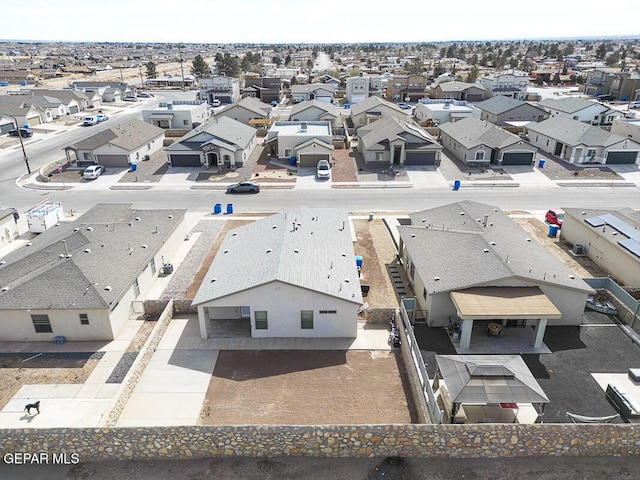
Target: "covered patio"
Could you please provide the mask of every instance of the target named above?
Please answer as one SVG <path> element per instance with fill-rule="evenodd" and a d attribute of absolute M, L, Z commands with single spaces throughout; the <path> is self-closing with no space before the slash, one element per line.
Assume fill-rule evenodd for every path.
<path fill-rule="evenodd" d="M 474 329 L 474 322 L 482 321 L 487 326 L 482 328 L 488 338 L 500 340 L 507 335 L 505 330 L 509 331 L 510 327 L 523 326 L 533 326 L 532 332 L 527 329 L 520 331 L 519 338 L 526 337 L 528 345 L 535 350 L 543 348 L 543 340 L 548 320 L 556 320 L 561 318 L 561 313 L 553 303 L 542 291 L 539 287 L 476 287 L 451 292 L 450 297 L 455 306 L 458 318 L 452 321 L 452 330 L 459 332 L 459 343 L 458 348 L 463 351 L 471 349 L 471 343 L 472 333 L 478 333 L 478 328 Z"/>
<path fill-rule="evenodd" d="M 450 423 L 541 423 L 545 405 L 549 400 L 520 355 L 436 355 L 437 368 L 434 376 L 433 387 Z"/>

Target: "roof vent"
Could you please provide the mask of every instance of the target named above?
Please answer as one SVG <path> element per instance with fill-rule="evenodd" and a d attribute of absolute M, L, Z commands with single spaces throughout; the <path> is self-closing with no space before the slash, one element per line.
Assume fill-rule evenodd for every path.
<path fill-rule="evenodd" d="M 87 229 L 85 230 L 89 231 L 93 231 L 93 228 L 91 227 L 87 227 Z"/>
<path fill-rule="evenodd" d="M 3 260 L 1 261 L 0 262 L 0 266 L 5 264 L 7 262 Z M 344 257 L 344 254 L 343 255 Z"/>
<path fill-rule="evenodd" d="M 351 281 L 349 279 L 345 279 L 344 281 L 345 283 L 349 283 Z"/>
<path fill-rule="evenodd" d="M 497 214 L 498 210 L 497 208 L 496 208 L 494 208 L 494 212 L 496 212 Z"/>
<path fill-rule="evenodd" d="M 527 243 L 528 242 L 531 242 L 532 241 L 531 238 L 526 238 Z"/>
<path fill-rule="evenodd" d="M 465 212 L 460 212 L 460 215 L 464 216 L 465 214 Z"/>
<path fill-rule="evenodd" d="M 168 217 L 169 219 L 173 219 L 173 215 L 169 215 Z"/>
<path fill-rule="evenodd" d="M 28 247 L 32 246 L 32 244 L 33 243 L 29 242 L 27 243 L 26 244 L 27 248 Z"/>
<path fill-rule="evenodd" d="M 213 283 L 217 281 L 217 278 L 215 277 L 211 279 L 210 282 L 211 283 Z"/>
<path fill-rule="evenodd" d="M 480 223 L 482 220 L 478 218 L 477 220 L 476 218 L 476 222 Z"/>
<path fill-rule="evenodd" d="M 270 248 L 266 250 L 266 253 L 271 253 L 272 251 L 272 249 Z"/>
<path fill-rule="evenodd" d="M 573 280 L 574 278 L 575 280 L 575 276 L 571 274 L 567 276 L 569 277 L 568 278 Z"/>
<path fill-rule="evenodd" d="M 9 289 L 9 287 L 5 286 L 6 287 L 2 287 L 1 291 L 4 292 L 8 291 Z"/>
<path fill-rule="evenodd" d="M 587 212 L 583 211 L 582 210 L 581 215 L 586 215 Z"/>
<path fill-rule="evenodd" d="M 141 247 L 144 249 L 148 248 L 146 244 L 142 244 Z"/>
<path fill-rule="evenodd" d="M 411 234 L 411 238 L 415 238 L 416 235 L 415 234 Z"/>
<path fill-rule="evenodd" d="M 79 228 L 77 227 L 72 230 L 75 232 L 79 231 Z"/>
<path fill-rule="evenodd" d="M 299 253 L 299 249 L 294 249 L 294 253 Z"/>
<path fill-rule="evenodd" d="M 279 226 L 274 224 L 272 227 L 272 229 L 275 229 Z"/>
<path fill-rule="evenodd" d="M 484 249 L 483 250 L 484 253 L 489 253 L 489 249 L 486 248 Z"/>
<path fill-rule="evenodd" d="M 139 221 L 142 219 L 139 217 L 135 217 L 134 219 L 135 221 Z"/>
<path fill-rule="evenodd" d="M 490 242 L 491 247 L 492 246 L 495 246 L 496 244 L 496 242 Z"/>
<path fill-rule="evenodd" d="M 133 224 L 134 223 L 130 222 L 127 224 L 131 227 Z"/>
<path fill-rule="evenodd" d="M 112 289 L 113 288 L 109 285 L 108 285 L 104 287 L 104 290 L 107 291 L 111 291 Z"/>
<path fill-rule="evenodd" d="M 434 281 L 439 281 L 440 279 L 440 277 L 436 276 L 434 277 Z"/>
<path fill-rule="evenodd" d="M 237 232 L 233 232 L 235 233 L 232 233 L 232 236 L 237 236 Z"/>
<path fill-rule="evenodd" d="M 426 222 L 426 218 L 425 220 L 424 218 L 420 221 L 425 222 Z"/>
<path fill-rule="evenodd" d="M 229 249 L 225 249 L 223 253 L 225 254 L 229 253 Z"/>
<path fill-rule="evenodd" d="M 84 249 L 84 252 L 88 254 L 92 252 L 91 251 L 88 247 L 87 249 Z"/>
<path fill-rule="evenodd" d="M 63 258 L 66 256 L 63 254 L 59 254 L 59 258 Z"/>
<path fill-rule="evenodd" d="M 341 255 L 342 257 L 346 257 L 346 253 L 342 253 Z"/>

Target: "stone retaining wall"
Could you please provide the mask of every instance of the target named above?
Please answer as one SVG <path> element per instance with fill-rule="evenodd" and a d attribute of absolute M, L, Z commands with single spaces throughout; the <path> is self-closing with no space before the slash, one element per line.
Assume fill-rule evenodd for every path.
<path fill-rule="evenodd" d="M 50 454 L 77 454 L 81 462 L 132 459 L 185 459 L 224 456 L 251 456 L 383 457 L 392 456 L 454 458 L 546 456 L 621 456 L 640 454 L 640 427 L 636 425 L 597 425 L 557 424 L 551 425 L 479 424 L 475 425 L 374 425 L 346 426 L 201 426 L 138 428 L 69 429 L 24 429 L 0 430 L 0 446 L 2 454 L 22 452 L 46 452 Z"/>
<path fill-rule="evenodd" d="M 167 304 L 165 308 L 126 376 L 125 377 L 117 393 L 107 409 L 101 421 L 101 426 L 114 426 L 132 394 L 139 380 L 156 350 L 167 328 L 173 317 L 173 302 L 171 299 Z"/>
<path fill-rule="evenodd" d="M 396 312 L 396 308 L 370 308 L 366 310 L 366 319 L 367 323 L 376 324 L 388 324 L 390 318 L 392 314 Z"/>

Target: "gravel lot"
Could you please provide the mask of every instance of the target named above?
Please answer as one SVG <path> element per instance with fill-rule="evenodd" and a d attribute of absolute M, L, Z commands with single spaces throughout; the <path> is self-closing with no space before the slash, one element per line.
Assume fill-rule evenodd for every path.
<path fill-rule="evenodd" d="M 546 160 L 543 168 L 538 169 L 551 180 L 578 180 L 582 179 L 595 180 L 622 180 L 623 178 L 606 166 L 596 166 L 582 167 L 574 165 L 556 158 L 546 153 L 538 152 L 536 158 L 543 158 Z"/>
<path fill-rule="evenodd" d="M 450 153 L 444 150 L 441 156 L 441 163 L 438 171 L 449 181 L 453 181 L 457 179 L 462 180 L 489 180 L 493 181 L 512 180 L 510 176 L 501 169 L 484 168 L 474 167 L 465 164 L 456 158 Z"/>

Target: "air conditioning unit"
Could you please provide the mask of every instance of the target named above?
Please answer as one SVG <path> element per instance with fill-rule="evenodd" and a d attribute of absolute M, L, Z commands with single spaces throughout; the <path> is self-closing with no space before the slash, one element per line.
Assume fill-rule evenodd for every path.
<path fill-rule="evenodd" d="M 572 250 L 575 255 L 581 255 L 585 253 L 585 250 L 584 245 L 580 244 L 574 244 L 573 248 Z"/>

